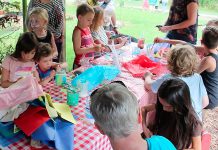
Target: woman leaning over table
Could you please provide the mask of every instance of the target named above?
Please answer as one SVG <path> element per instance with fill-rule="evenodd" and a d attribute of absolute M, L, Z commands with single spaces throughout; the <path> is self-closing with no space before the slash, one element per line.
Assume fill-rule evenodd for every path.
<path fill-rule="evenodd" d="M 60 58 L 62 51 L 63 37 L 64 29 L 64 1 L 62 0 L 30 0 L 28 8 L 28 13 L 30 12 L 32 8 L 36 7 L 40 7 L 46 9 L 48 13 L 49 17 L 48 30 L 52 32 L 54 34 L 55 38 L 55 42 L 57 47 L 58 53 L 58 58 L 54 60 L 57 62 L 61 61 L 60 60 Z"/>
<path fill-rule="evenodd" d="M 158 28 L 162 32 L 168 32 L 167 34 L 167 38 L 172 39 L 182 40 L 193 44 L 196 44 L 197 38 L 197 34 L 198 16 L 198 0 L 173 0 L 172 3 L 169 13 L 168 19 L 165 24 L 164 26 Z"/>

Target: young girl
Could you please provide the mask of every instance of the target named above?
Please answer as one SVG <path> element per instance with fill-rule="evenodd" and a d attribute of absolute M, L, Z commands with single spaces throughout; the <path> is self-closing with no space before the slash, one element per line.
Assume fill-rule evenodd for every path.
<path fill-rule="evenodd" d="M 196 73 L 199 62 L 199 59 L 193 47 L 189 45 L 176 45 L 174 48 L 169 51 L 167 60 L 168 66 L 168 68 L 171 73 L 163 76 L 156 80 L 152 80 L 152 74 L 148 71 L 145 75 L 145 86 L 148 90 L 152 89 L 152 92 L 157 93 L 158 89 L 163 82 L 167 79 L 171 78 L 175 78 L 177 77 L 181 79 L 186 82 L 186 83 L 189 87 L 193 106 L 200 120 L 202 120 L 202 109 L 206 107 L 207 106 L 209 102 L 206 90 L 202 79 L 200 75 Z"/>
<path fill-rule="evenodd" d="M 28 27 L 29 31 L 32 31 L 36 36 L 39 42 L 49 43 L 51 45 L 52 49 L 53 58 L 56 58 L 58 55 L 57 48 L 55 43 L 55 39 L 54 38 L 53 33 L 51 33 L 48 29 L 47 31 L 48 19 L 48 14 L 46 10 L 42 8 L 38 7 L 34 7 L 30 12 L 28 18 Z"/>
<path fill-rule="evenodd" d="M 208 94 L 209 100 L 209 104 L 206 108 L 212 109 L 218 106 L 218 66 L 217 68 L 218 60 L 218 27 L 213 26 L 209 26 L 204 29 L 201 43 L 207 55 L 207 56 L 202 59 L 200 65 L 198 69 L 198 73 L 201 73 L 202 78 Z"/>
<path fill-rule="evenodd" d="M 35 57 L 35 61 L 37 62 L 36 70 L 37 68 L 38 75 L 40 79 L 40 82 L 38 82 L 42 85 L 44 85 L 46 84 L 53 79 L 56 74 L 56 71 L 58 71 L 62 69 L 67 67 L 66 63 L 61 63 L 63 64 L 56 63 L 52 61 L 52 50 L 50 44 L 46 43 L 39 43 L 38 47 L 37 48 L 37 52 Z"/>
<path fill-rule="evenodd" d="M 92 32 L 92 36 L 94 40 L 94 42 L 100 44 L 104 45 L 108 45 L 110 43 L 112 42 L 108 39 L 109 37 L 107 35 L 106 31 L 105 31 L 103 26 L 104 22 L 104 12 L 102 8 L 100 7 L 94 7 L 95 15 L 90 28 Z M 126 37 L 122 38 L 123 37 L 114 39 L 115 45 L 116 43 L 115 48 L 118 49 L 125 45 L 125 44 L 127 40 L 127 38 Z"/>
<path fill-rule="evenodd" d="M 148 111 L 156 110 L 155 122 L 150 128 L 151 134 L 160 135 L 165 137 L 171 141 L 177 149 L 181 150 L 182 149 L 188 149 L 201 150 L 201 139 L 202 125 L 195 112 L 193 108 L 188 85 L 180 79 L 173 78 L 175 79 L 170 79 L 163 82 L 158 90 L 157 95 L 157 104 L 153 104 L 146 106 L 142 109 L 143 117 L 143 130 L 146 136 L 149 130 L 145 125 L 146 116 Z"/>
<path fill-rule="evenodd" d="M 2 67 L 2 76 L 1 80 L 2 84 L 1 86 L 5 88 L 6 88 L 18 81 L 21 78 L 33 74 L 33 76 L 37 77 L 37 74 L 34 61 L 33 60 L 34 57 L 36 52 L 36 47 L 38 43 L 34 33 L 30 32 L 25 32 L 27 33 L 23 33 L 19 38 L 16 45 L 16 48 L 13 54 L 9 56 L 8 56 L 3 60 Z"/>
<path fill-rule="evenodd" d="M 89 28 L 92 23 L 92 21 L 94 17 L 94 10 L 87 4 L 82 4 L 78 6 L 76 15 L 78 20 L 77 26 L 74 28 L 73 35 L 72 40 L 73 38 L 73 45 L 76 56 L 74 63 L 74 68 L 76 68 L 80 66 L 80 60 L 84 54 L 87 57 L 94 57 L 94 52 L 99 52 L 103 49 L 99 43 L 99 45 L 95 44 L 93 40 L 90 32 L 90 28 Z"/>

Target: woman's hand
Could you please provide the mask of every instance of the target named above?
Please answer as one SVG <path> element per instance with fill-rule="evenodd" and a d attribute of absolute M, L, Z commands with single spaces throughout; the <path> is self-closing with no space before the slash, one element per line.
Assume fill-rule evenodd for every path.
<path fill-rule="evenodd" d="M 172 27 L 170 26 L 164 26 L 159 28 L 160 31 L 165 33 L 171 31 L 172 29 Z"/>

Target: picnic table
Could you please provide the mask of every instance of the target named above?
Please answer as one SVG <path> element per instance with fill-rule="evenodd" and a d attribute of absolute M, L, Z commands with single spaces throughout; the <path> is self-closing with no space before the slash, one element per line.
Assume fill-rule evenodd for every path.
<path fill-rule="evenodd" d="M 107 136 L 101 134 L 96 128 L 93 123 L 86 119 L 85 112 L 86 98 L 81 98 L 80 96 L 79 103 L 76 107 L 71 106 L 71 111 L 77 121 L 74 128 L 74 141 L 74 149 L 77 150 L 112 150 L 109 140 Z M 124 83 L 131 92 L 134 93 L 138 100 L 138 104 L 139 103 L 141 107 L 145 105 L 151 102 L 149 101 L 154 99 L 153 95 L 145 91 L 144 86 L 144 81 L 141 77 L 139 78 L 133 77 L 125 68 L 121 67 L 121 72 L 118 77 L 115 78 L 115 80 L 120 80 L 124 82 Z M 57 86 L 54 81 L 52 81 L 43 87 L 44 91 L 50 94 L 53 100 L 53 101 L 61 103 L 66 103 L 67 99 L 66 97 L 66 93 L 61 86 Z M 135 48 L 137 44 L 130 44 L 132 45 L 126 46 L 119 51 L 119 55 L 120 61 L 128 61 L 135 58 L 132 54 L 134 46 Z M 8 149 L 19 150 L 23 149 L 27 150 L 31 150 L 30 141 L 28 138 L 23 138 L 17 142 L 12 144 L 7 147 Z M 100 64 L 111 64 L 112 62 L 110 56 L 105 55 L 97 59 L 93 63 L 93 65 Z M 71 78 L 74 71 L 67 73 L 68 78 Z M 81 67 L 76 70 L 85 71 L 87 67 Z"/>

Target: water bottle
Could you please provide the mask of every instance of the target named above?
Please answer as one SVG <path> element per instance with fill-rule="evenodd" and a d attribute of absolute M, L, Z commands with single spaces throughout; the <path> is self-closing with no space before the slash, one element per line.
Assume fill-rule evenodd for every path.
<path fill-rule="evenodd" d="M 66 83 L 67 81 L 67 75 L 65 70 L 64 69 L 60 69 L 62 70 L 56 72 L 55 79 L 56 86 L 57 85 L 59 86 Z"/>
<path fill-rule="evenodd" d="M 121 67 L 120 64 L 117 52 L 114 45 L 114 40 L 112 40 L 112 44 L 111 48 L 113 56 L 113 65 L 115 66 L 120 70 Z"/>

